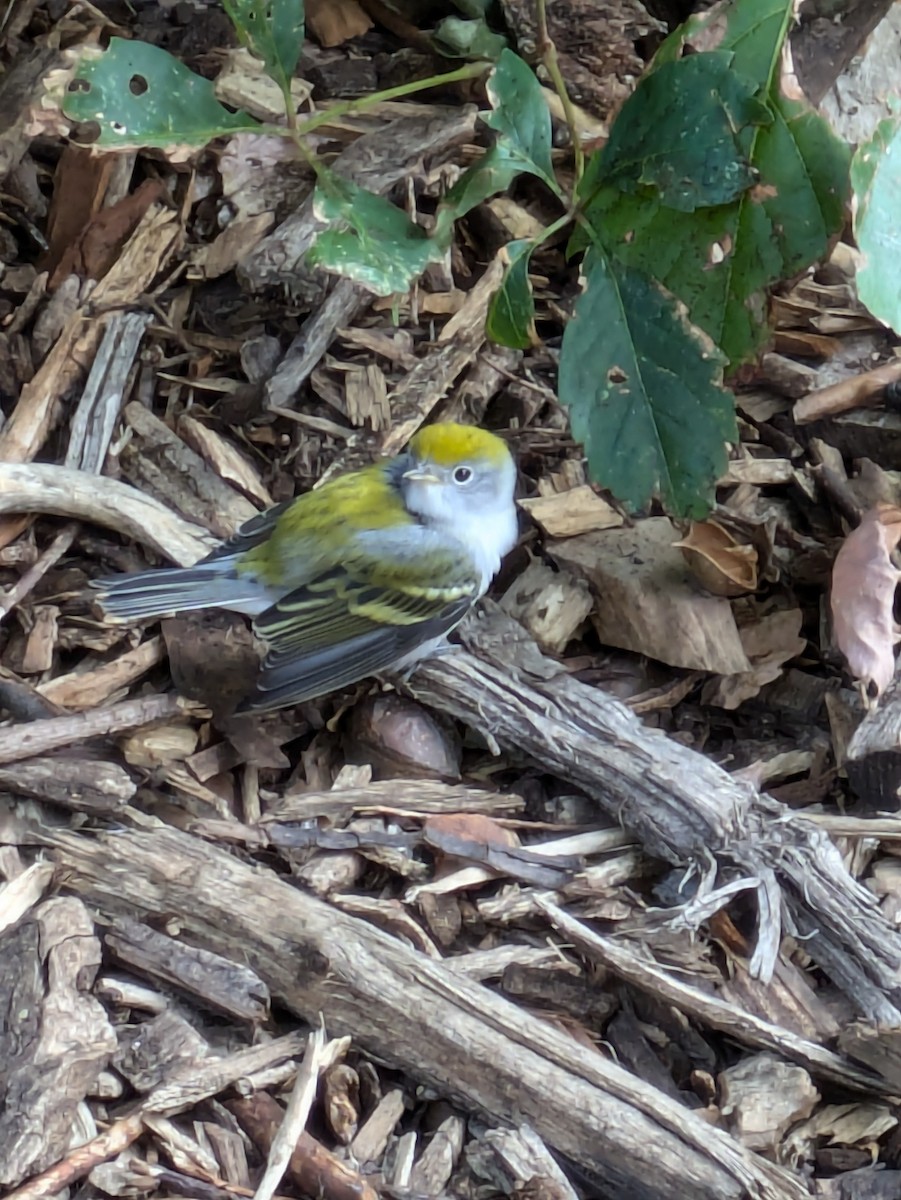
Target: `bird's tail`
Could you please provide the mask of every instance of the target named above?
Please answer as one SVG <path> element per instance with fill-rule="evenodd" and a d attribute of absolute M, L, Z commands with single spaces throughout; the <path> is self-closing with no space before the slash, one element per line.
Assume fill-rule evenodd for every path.
<path fill-rule="evenodd" d="M 119 623 L 125 623 L 167 615 L 216 607 L 254 615 L 271 605 L 273 601 L 259 581 L 252 578 L 239 576 L 232 567 L 220 561 L 186 568 L 161 569 L 92 581 L 92 586 L 98 590 L 98 602 L 108 620 Z"/>

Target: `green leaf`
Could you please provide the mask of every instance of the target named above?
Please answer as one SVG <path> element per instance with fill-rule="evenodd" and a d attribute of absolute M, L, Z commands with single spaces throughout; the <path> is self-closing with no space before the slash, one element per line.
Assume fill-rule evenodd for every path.
<path fill-rule="evenodd" d="M 737 436 L 733 397 L 721 387 L 722 359 L 706 337 L 690 325 L 681 306 L 661 288 L 638 273 L 591 251 L 586 259 L 586 285 L 564 334 L 560 360 L 559 391 L 561 402 L 569 408 L 573 434 L 585 446 L 591 477 L 632 507 L 641 508 L 656 494 L 675 515 L 703 517 L 713 503 L 715 482 L 726 466 L 726 444 Z"/>
<path fill-rule="evenodd" d="M 726 29 L 719 45 L 732 53 L 735 74 L 760 82 L 773 120 L 765 127 L 754 124 L 739 131 L 739 145 L 759 179 L 731 203 L 685 212 L 670 207 L 648 187 L 630 196 L 602 177 L 599 166 L 591 165 L 597 189 L 584 210 L 594 238 L 581 233 L 572 241 L 575 249 L 597 240 L 620 261 L 659 280 L 687 305 L 692 321 L 709 334 L 734 366 L 753 357 L 769 336 L 768 289 L 778 281 L 792 276 L 827 253 L 830 240 L 842 227 L 848 191 L 848 149 L 807 105 L 785 97 L 778 86 L 782 44 L 791 14 L 791 0 L 738 0 L 723 11 Z"/>
<path fill-rule="evenodd" d="M 223 7 L 234 25 L 242 44 L 262 60 L 266 71 L 286 95 L 290 93 L 290 83 L 299 59 L 304 37 L 304 0 L 223 0 Z"/>
<path fill-rule="evenodd" d="M 562 195 L 555 178 L 551 156 L 551 119 L 539 82 L 530 67 L 512 51 L 504 49 L 488 82 L 487 91 L 493 112 L 482 115 L 482 121 L 500 134 L 496 147 L 503 162 L 519 172 L 531 173 L 541 178 L 558 195 Z"/>
<path fill-rule="evenodd" d="M 489 338 L 498 344 L 516 349 L 527 349 L 537 342 L 534 323 L 535 319 L 535 307 L 529 277 L 529 260 L 536 244 L 531 238 L 509 242 L 505 248 L 509 261 L 501 286 L 492 298 L 487 315 L 486 330 Z"/>
<path fill-rule="evenodd" d="M 436 217 L 436 237 L 448 238 L 454 222 L 486 199 L 507 189 L 519 173 L 527 172 L 544 179 L 557 195 L 562 197 L 562 192 L 554 178 L 550 154 L 550 116 L 539 84 L 530 68 L 511 51 L 505 50 L 493 74 L 487 93 L 495 111 L 482 115 L 482 120 L 497 131 L 496 141 L 480 161 L 462 175 L 443 198 Z"/>
<path fill-rule="evenodd" d="M 102 148 L 119 150 L 144 147 L 170 147 L 177 144 L 202 146 L 221 134 L 260 129 L 259 123 L 244 112 L 231 113 L 216 100 L 211 82 L 195 74 L 167 52 L 145 42 L 111 38 L 108 50 L 100 54 L 86 53 L 77 66 L 62 105 L 63 114 L 73 122 L 99 124 L 100 134 L 93 144 Z"/>
<path fill-rule="evenodd" d="M 757 84 L 736 74 L 731 51 L 698 54 L 665 64 L 646 76 L 623 106 L 615 122 L 608 143 L 592 163 L 592 175 L 631 194 L 641 187 L 654 187 L 664 205 L 682 211 L 729 202 L 754 183 L 756 175 L 742 153 L 737 133 L 749 124 L 768 124 L 773 120 L 766 107 L 756 99 Z"/>
<path fill-rule="evenodd" d="M 443 198 L 438 220 L 442 223 L 458 219 L 488 198 L 508 188 L 520 171 L 498 147 L 494 146 L 488 150 L 479 163 L 464 172 Z"/>
<path fill-rule="evenodd" d="M 851 179 L 856 200 L 854 226 L 857 243 L 864 260 L 857 273 L 857 289 L 860 300 L 874 316 L 888 325 L 897 333 L 901 332 L 901 275 L 898 262 L 898 215 L 901 208 L 901 117 L 893 116 L 879 122 L 871 139 L 859 147 L 852 162 Z"/>
<path fill-rule="evenodd" d="M 438 261 L 445 253 L 447 244 L 430 237 L 400 209 L 385 199 L 335 175 L 322 173 L 313 198 L 314 213 L 322 220 L 333 223 L 333 227 L 320 234 L 307 256 L 308 262 L 357 281 L 377 295 L 386 296 L 396 292 L 405 292 L 431 262 Z"/>
<path fill-rule="evenodd" d="M 558 195 L 562 194 L 554 178 L 550 154 L 551 119 L 538 80 L 524 62 L 509 50 L 503 51 L 487 91 L 494 109 L 482 119 L 497 132 L 496 141 L 480 162 L 464 173 L 439 204 L 431 239 L 394 206 L 322 171 L 314 198 L 316 214 L 338 226 L 320 235 L 307 258 L 311 262 L 354 279 L 381 295 L 405 290 L 429 263 L 439 260 L 450 244 L 455 221 L 487 198 L 506 189 L 517 175 L 525 171 L 545 179 Z"/>
<path fill-rule="evenodd" d="M 495 61 L 508 44 L 507 38 L 491 30 L 484 18 L 468 20 L 457 17 L 449 16 L 440 21 L 433 34 L 433 40 L 441 52 L 469 59 L 485 59 Z"/>

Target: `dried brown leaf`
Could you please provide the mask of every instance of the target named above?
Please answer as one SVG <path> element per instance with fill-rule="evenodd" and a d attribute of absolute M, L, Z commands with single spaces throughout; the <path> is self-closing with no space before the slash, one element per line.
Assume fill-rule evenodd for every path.
<path fill-rule="evenodd" d="M 831 608 L 835 641 L 847 660 L 850 672 L 867 685 L 872 684 L 878 697 L 891 681 L 895 669 L 894 648 L 896 637 L 893 614 L 894 596 L 900 573 L 891 561 L 891 554 L 901 538 L 901 508 L 887 504 L 879 504 L 866 512 L 859 526 L 849 534 L 839 551 L 833 567 L 831 598 Z"/>
<path fill-rule="evenodd" d="M 686 537 L 674 544 L 682 550 L 683 557 L 694 575 L 705 589 L 718 596 L 735 597 L 756 590 L 758 582 L 758 553 L 753 545 L 739 543 L 734 536 L 715 520 L 693 522 Z"/>
<path fill-rule="evenodd" d="M 334 47 L 367 32 L 372 26 L 372 22 L 356 0 L 308 0 L 306 11 L 307 25 L 311 34 L 323 47 Z"/>

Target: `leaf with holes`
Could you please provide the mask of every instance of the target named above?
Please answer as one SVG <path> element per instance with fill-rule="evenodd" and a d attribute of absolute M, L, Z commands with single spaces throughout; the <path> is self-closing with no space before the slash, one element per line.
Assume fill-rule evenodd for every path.
<path fill-rule="evenodd" d="M 306 257 L 307 262 L 354 280 L 377 295 L 386 296 L 396 292 L 405 292 L 430 263 L 440 260 L 446 251 L 447 243 L 430 237 L 399 208 L 384 198 L 366 191 L 345 179 L 322 170 L 312 202 L 315 215 L 333 226 L 320 234 Z"/>
<path fill-rule="evenodd" d="M 604 175 L 599 155 L 586 172 L 584 219 L 593 232 L 590 239 L 581 229 L 573 240 L 575 250 L 597 241 L 619 261 L 656 279 L 688 306 L 692 322 L 709 334 L 735 366 L 753 357 L 769 337 L 768 289 L 779 280 L 790 278 L 827 253 L 830 241 L 842 228 L 848 191 L 848 149 L 806 103 L 793 98 L 794 80 L 784 77 L 783 45 L 793 16 L 793 0 L 736 0 L 728 6 L 692 19 L 666 42 L 655 59 L 656 71 L 681 69 L 673 78 L 689 79 L 702 68 L 682 66 L 705 58 L 707 51 L 675 62 L 672 56 L 684 53 L 689 33 L 698 32 L 702 45 L 718 44 L 716 59 L 729 54 L 736 81 L 750 80 L 759 88 L 756 99 L 730 91 L 732 84 L 717 85 L 718 94 L 731 96 L 719 115 L 715 105 L 706 128 L 720 144 L 711 161 L 728 162 L 732 153 L 718 117 L 726 112 L 746 122 L 736 130 L 735 145 L 757 179 L 727 202 L 689 209 L 689 201 L 718 199 L 718 183 L 692 181 L 683 195 L 682 168 L 672 177 L 677 147 L 696 137 L 691 108 L 668 131 L 674 148 L 665 173 L 656 162 L 629 163 L 621 158 L 618 174 Z M 705 148 L 695 145 L 679 151 L 683 162 L 707 160 Z M 761 122 L 757 100 L 767 105 L 769 121 Z M 736 184 L 744 178 L 738 159 L 734 159 Z M 629 103 L 636 104 L 644 83 Z M 620 139 L 626 156 L 630 145 Z M 681 109 L 674 98 L 673 113 Z"/>
<path fill-rule="evenodd" d="M 757 84 L 737 74 L 733 52 L 723 50 L 697 54 L 661 65 L 641 81 L 616 118 L 608 142 L 591 161 L 591 174 L 583 181 L 582 190 L 591 187 L 593 175 L 622 192 L 633 194 L 650 187 L 665 206 L 682 211 L 731 202 L 755 183 L 757 177 L 744 155 L 738 133 L 750 125 L 768 125 L 773 121 L 767 107 L 756 98 Z"/>
<path fill-rule="evenodd" d="M 585 286 L 564 335 L 560 358 L 559 393 L 561 402 L 569 408 L 573 434 L 585 446 L 591 477 L 633 508 L 643 507 L 657 494 L 672 514 L 701 518 L 711 509 L 715 482 L 726 466 L 726 444 L 737 436 L 733 396 L 721 386 L 723 359 L 707 337 L 689 323 L 681 305 L 661 288 L 633 270 L 592 250 L 585 261 Z"/>
<path fill-rule="evenodd" d="M 76 68 L 61 107 L 68 120 L 87 126 L 99 125 L 99 135 L 91 144 L 106 149 L 124 150 L 145 147 L 202 146 L 221 134 L 259 130 L 259 123 L 245 112 L 231 112 L 216 100 L 211 82 L 195 74 L 167 52 L 144 42 L 112 38 L 105 53 L 85 52 Z"/>
<path fill-rule="evenodd" d="M 290 95 L 290 83 L 299 59 L 304 35 L 304 0 L 223 0 L 223 7 L 234 25 L 242 44 L 262 60 L 267 73 L 277 84 L 285 95 Z"/>

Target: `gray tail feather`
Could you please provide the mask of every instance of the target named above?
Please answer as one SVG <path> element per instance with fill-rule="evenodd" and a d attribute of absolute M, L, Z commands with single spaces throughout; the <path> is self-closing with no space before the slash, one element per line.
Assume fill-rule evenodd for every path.
<path fill-rule="evenodd" d="M 211 569 L 200 566 L 156 570 L 92 581 L 92 587 L 99 589 L 98 601 L 105 615 L 112 621 L 126 622 L 215 607 L 254 612 L 260 609 L 260 584 L 221 571 L 221 566 Z"/>

